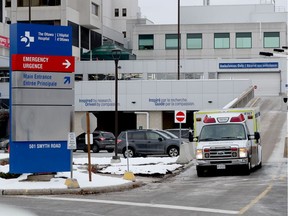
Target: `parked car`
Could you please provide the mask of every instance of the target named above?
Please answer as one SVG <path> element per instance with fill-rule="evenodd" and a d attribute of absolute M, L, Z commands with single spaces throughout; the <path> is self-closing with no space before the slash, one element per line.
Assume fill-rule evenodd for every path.
<path fill-rule="evenodd" d="M 130 130 L 121 132 L 119 136 L 118 135 L 118 140 L 117 151 L 125 157 L 147 156 L 148 155 L 167 155 L 171 157 L 175 157 L 179 155 L 179 150 L 180 145 L 179 138 L 172 138 L 163 132 L 158 130 L 146 129 L 144 130 Z M 126 143 L 126 135 L 128 138 L 128 148 L 127 150 Z"/>
<path fill-rule="evenodd" d="M 95 131 L 91 134 L 93 134 L 93 144 L 91 144 L 90 148 L 94 153 L 98 153 L 101 150 L 106 150 L 109 152 L 113 152 L 115 147 L 115 137 L 113 133 L 105 131 Z M 88 152 L 88 145 L 86 144 L 85 137 L 86 133 L 83 133 L 76 137 L 76 139 L 77 149 L 73 151 L 82 150 L 85 152 Z"/>
<path fill-rule="evenodd" d="M 192 130 L 188 128 L 181 128 L 181 138 L 182 138 L 191 142 L 193 139 L 193 130 Z M 172 133 L 178 137 L 180 137 L 180 128 L 176 128 L 172 129 L 166 129 L 166 131 L 168 131 Z M 191 134 L 189 136 L 189 132 L 190 130 Z"/>
<path fill-rule="evenodd" d="M 9 143 L 9 138 L 7 137 L 3 137 L 5 138 L 0 138 L 0 149 L 4 150 L 6 153 L 8 151 Z"/>

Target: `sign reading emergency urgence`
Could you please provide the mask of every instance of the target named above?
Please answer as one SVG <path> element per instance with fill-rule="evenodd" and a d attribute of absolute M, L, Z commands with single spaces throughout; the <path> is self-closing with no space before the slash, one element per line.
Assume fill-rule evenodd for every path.
<path fill-rule="evenodd" d="M 186 123 L 186 111 L 175 111 L 175 123 Z"/>
<path fill-rule="evenodd" d="M 15 71 L 45 71 L 50 72 L 48 71 L 57 72 L 74 72 L 75 68 L 74 64 L 75 60 L 73 56 L 51 56 L 37 55 L 19 54 L 16 54 L 12 55 L 12 70 Z"/>

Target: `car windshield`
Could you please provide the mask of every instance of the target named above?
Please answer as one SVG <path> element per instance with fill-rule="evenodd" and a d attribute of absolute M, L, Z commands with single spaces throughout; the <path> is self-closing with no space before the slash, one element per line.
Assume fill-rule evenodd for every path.
<path fill-rule="evenodd" d="M 206 141 L 225 140 L 242 140 L 246 139 L 245 130 L 243 125 L 241 124 L 219 124 L 215 125 L 207 125 L 203 127 L 199 136 L 199 141 Z"/>

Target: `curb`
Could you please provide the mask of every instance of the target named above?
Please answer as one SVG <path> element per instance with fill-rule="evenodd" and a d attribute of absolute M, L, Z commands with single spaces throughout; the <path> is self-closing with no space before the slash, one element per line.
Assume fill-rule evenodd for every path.
<path fill-rule="evenodd" d="M 125 184 L 119 185 L 108 186 L 98 187 L 93 187 L 73 188 L 69 189 L 64 188 L 38 189 L 4 189 L 0 190 L 0 196 L 15 195 L 53 195 L 74 194 L 79 194 L 83 195 L 88 194 L 95 194 L 104 193 L 115 192 L 119 192 L 136 188 L 143 186 L 147 184 L 142 181 L 137 181 L 137 180 Z M 167 174 L 160 179 L 156 181 L 160 183 L 166 180 L 171 177 L 175 176 L 179 174 L 188 168 L 194 165 L 194 164 L 193 160 L 192 160 L 181 168 L 174 171 L 168 174 Z"/>
<path fill-rule="evenodd" d="M 89 187 L 74 189 L 7 189 L 1 190 L 1 192 L 0 196 L 11 195 L 50 195 L 71 194 L 96 194 L 100 193 L 117 192 L 131 189 L 143 186 L 145 184 L 141 181 L 137 181 L 135 182 L 130 182 L 125 184 L 112 186 L 94 187 Z"/>

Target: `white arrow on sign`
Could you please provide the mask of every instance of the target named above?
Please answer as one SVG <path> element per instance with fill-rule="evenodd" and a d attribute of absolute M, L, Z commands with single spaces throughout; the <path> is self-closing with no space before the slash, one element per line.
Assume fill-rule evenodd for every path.
<path fill-rule="evenodd" d="M 65 59 L 65 60 L 66 61 L 61 64 L 67 67 L 65 67 L 66 69 L 70 67 L 71 64 L 69 60 Z"/>

